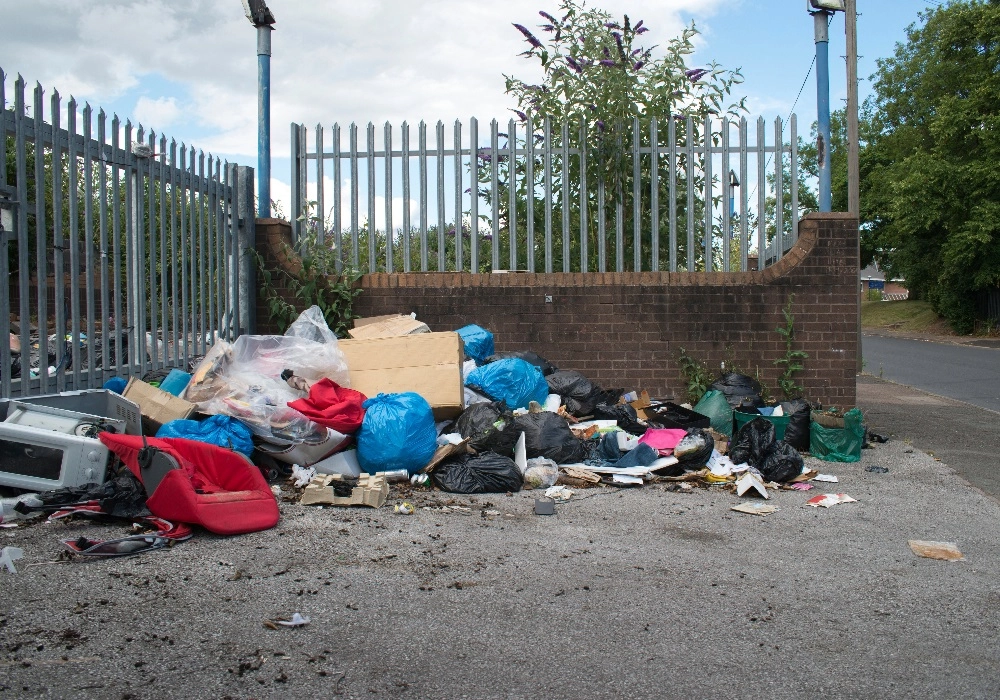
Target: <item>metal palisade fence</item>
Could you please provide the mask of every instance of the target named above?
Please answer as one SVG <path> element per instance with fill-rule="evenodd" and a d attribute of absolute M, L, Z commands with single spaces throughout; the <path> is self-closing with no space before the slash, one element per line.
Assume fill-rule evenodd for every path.
<path fill-rule="evenodd" d="M 440 120 L 432 131 L 421 121 L 413 134 L 407 122 L 396 128 L 386 122 L 379 138 L 370 122 L 362 138 L 357 125 L 317 127 L 311 136 L 304 125 L 291 124 L 292 220 L 295 237 L 313 234 L 339 251 L 340 264 L 365 272 L 467 271 L 480 272 L 738 271 L 773 263 L 795 242 L 799 214 L 796 118 L 792 115 L 784 129 L 781 120 L 713 118 L 637 119 L 612 125 L 580 119 L 561 121 L 529 116 L 525 121 L 510 120 L 503 132 L 495 120 L 484 130 L 474 117 L 464 124 L 457 119 L 448 131 Z"/>
<path fill-rule="evenodd" d="M 230 338 L 253 329 L 253 266 L 246 252 L 253 244 L 253 170 L 230 164 L 157 134 L 107 116 L 70 99 L 64 107 L 58 92 L 52 92 L 46 121 L 43 88 L 36 84 L 30 106 L 24 81 L 19 75 L 13 85 L 13 99 L 8 102 L 6 77 L 0 70 L 0 201 L 3 253 L 0 257 L 0 338 L 12 338 L 0 343 L 0 392 L 4 397 L 99 387 L 111 376 L 140 376 L 152 370 L 187 366 L 219 337 Z"/>

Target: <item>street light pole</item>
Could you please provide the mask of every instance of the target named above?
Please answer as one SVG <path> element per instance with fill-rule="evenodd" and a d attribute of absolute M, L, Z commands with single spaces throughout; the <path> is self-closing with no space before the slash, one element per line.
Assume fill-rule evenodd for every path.
<path fill-rule="evenodd" d="M 246 16 L 257 29 L 258 81 L 258 218 L 269 218 L 271 214 L 270 179 L 270 79 L 271 33 L 275 19 L 263 0 L 242 0 Z"/>
<path fill-rule="evenodd" d="M 830 14 L 824 11 L 813 13 L 814 25 L 814 37 L 816 49 L 818 130 L 817 145 L 819 184 L 819 212 L 830 212 L 832 207 L 831 173 L 829 153 L 830 135 L 829 59 L 828 19 Z"/>
<path fill-rule="evenodd" d="M 819 182 L 819 212 L 829 212 L 832 208 L 830 153 L 830 107 L 829 84 L 829 43 L 828 32 L 829 20 L 833 13 L 846 11 L 845 0 L 807 0 L 807 10 L 813 15 L 814 25 L 814 37 L 816 48 L 818 132 L 817 143 Z"/>

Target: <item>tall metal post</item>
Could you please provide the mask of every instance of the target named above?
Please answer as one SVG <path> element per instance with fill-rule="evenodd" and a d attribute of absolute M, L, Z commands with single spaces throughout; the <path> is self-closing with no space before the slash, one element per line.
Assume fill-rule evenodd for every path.
<path fill-rule="evenodd" d="M 271 215 L 270 178 L 270 83 L 271 32 L 275 19 L 264 0 L 242 0 L 246 17 L 257 30 L 258 82 L 258 200 L 257 212 L 259 217 L 268 219 Z"/>
<path fill-rule="evenodd" d="M 859 167 L 858 88 L 857 65 L 857 27 L 856 0 L 847 0 L 845 16 L 847 71 L 847 129 L 848 151 L 848 211 L 856 216 L 860 215 Z"/>
<path fill-rule="evenodd" d="M 832 205 L 830 160 L 829 155 L 830 133 L 829 61 L 828 11 L 813 12 L 814 26 L 814 37 L 816 48 L 818 131 L 817 142 L 819 182 L 819 212 L 830 212 Z"/>
<path fill-rule="evenodd" d="M 271 35 L 272 27 L 268 24 L 258 24 L 257 29 L 258 82 L 258 191 L 258 217 L 269 218 L 271 214 L 270 175 L 271 156 L 270 137 L 270 75 Z"/>

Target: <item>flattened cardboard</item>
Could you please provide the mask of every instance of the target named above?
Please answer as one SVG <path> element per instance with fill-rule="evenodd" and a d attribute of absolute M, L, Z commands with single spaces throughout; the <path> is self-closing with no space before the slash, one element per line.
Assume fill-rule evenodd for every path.
<path fill-rule="evenodd" d="M 352 339 L 364 339 L 405 336 L 415 334 L 429 333 L 430 329 L 426 324 L 408 316 L 401 315 L 359 324 L 355 323 L 355 328 L 348 331 Z"/>
<path fill-rule="evenodd" d="M 154 435 L 164 424 L 174 420 L 189 418 L 196 411 L 196 406 L 192 403 L 161 390 L 133 377 L 129 381 L 122 396 L 138 405 L 142 415 L 143 430 L 146 435 Z"/>
<path fill-rule="evenodd" d="M 370 397 L 383 393 L 414 392 L 422 396 L 431 405 L 436 420 L 454 418 L 464 410 L 464 389 L 461 370 L 465 352 L 461 338 L 456 332 L 438 332 L 396 337 L 341 340 L 337 344 L 347 360 L 351 387 Z"/>
<path fill-rule="evenodd" d="M 359 328 L 363 326 L 390 319 L 399 318 L 405 316 L 402 314 L 386 314 L 388 315 L 383 315 L 371 317 L 359 318 L 354 320 L 354 327 Z"/>
<path fill-rule="evenodd" d="M 332 484 L 336 481 L 344 480 L 343 476 L 339 474 L 331 475 L 316 475 L 304 489 L 300 502 L 304 505 L 365 506 L 379 508 L 386 503 L 389 491 L 388 484 L 383 476 L 379 475 L 375 476 L 364 474 L 358 478 L 358 485 L 353 488 L 351 496 L 345 497 L 336 496 Z"/>

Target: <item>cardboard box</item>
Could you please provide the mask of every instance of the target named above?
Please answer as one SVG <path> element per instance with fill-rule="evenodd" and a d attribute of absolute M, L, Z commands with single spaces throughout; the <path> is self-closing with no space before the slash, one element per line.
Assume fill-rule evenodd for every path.
<path fill-rule="evenodd" d="M 143 431 L 148 436 L 153 436 L 162 425 L 173 420 L 189 418 L 196 411 L 196 406 L 188 401 L 172 395 L 133 377 L 129 381 L 122 396 L 137 404 L 142 414 Z"/>
<path fill-rule="evenodd" d="M 352 339 L 362 339 L 392 337 L 397 337 L 431 332 L 426 324 L 406 315 L 379 317 L 368 319 L 359 319 L 355 321 L 355 327 L 348 332 Z"/>
<path fill-rule="evenodd" d="M 351 495 L 346 497 L 336 496 L 332 484 L 344 480 L 343 476 L 339 474 L 332 475 L 318 475 L 306 486 L 299 503 L 306 505 L 321 505 L 350 506 L 361 505 L 377 508 L 381 507 L 387 500 L 389 489 L 388 484 L 382 475 L 374 475 L 362 474 L 358 479 L 358 483 L 352 490 Z"/>
<path fill-rule="evenodd" d="M 457 332 L 439 332 L 387 338 L 340 340 L 338 344 L 347 362 L 351 387 L 370 397 L 383 393 L 416 392 L 431 404 L 436 421 L 454 418 L 464 410 L 464 388 L 462 380 L 462 365 L 464 358 L 464 346 Z"/>

